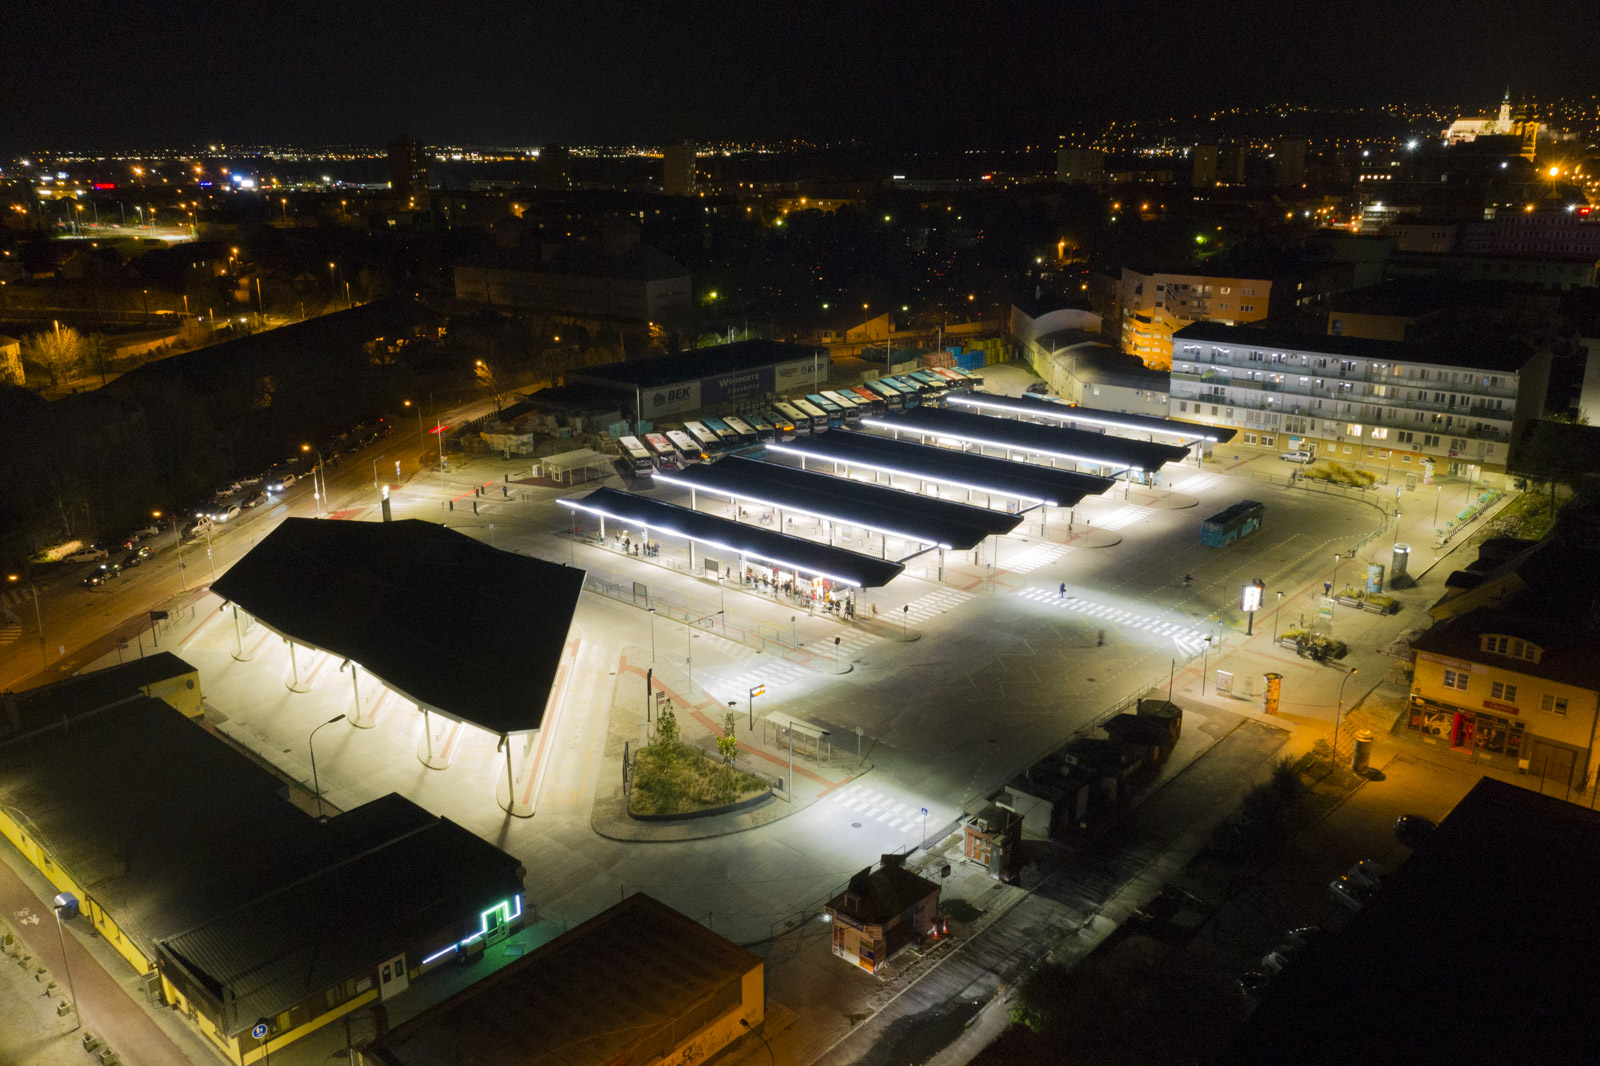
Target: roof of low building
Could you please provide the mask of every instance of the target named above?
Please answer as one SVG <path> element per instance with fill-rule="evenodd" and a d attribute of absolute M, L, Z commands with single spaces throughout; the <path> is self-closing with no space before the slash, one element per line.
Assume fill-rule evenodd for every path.
<path fill-rule="evenodd" d="M 920 406 L 904 412 L 871 419 L 873 425 L 889 431 L 900 430 L 937 437 L 944 436 L 1007 447 L 1016 451 L 1060 456 L 1117 470 L 1129 469 L 1155 471 L 1167 462 L 1182 461 L 1188 454 L 1184 447 L 1132 439 L 1058 425 L 1050 425 L 953 409 Z"/>
<path fill-rule="evenodd" d="M 762 959 L 649 896 L 639 892 L 393 1029 L 364 1051 L 367 1057 L 390 1066 L 454 1066 L 459 1063 L 516 1063 L 520 1066 L 595 1066 L 649 1058 L 693 1035 L 721 1012 L 739 1005 L 744 976 L 762 966 Z"/>
<path fill-rule="evenodd" d="M 451 718 L 502 734 L 539 729 L 557 674 L 583 580 L 583 571 L 491 547 L 444 526 L 418 520 L 387 522 L 325 521 L 288 517 L 212 586 L 215 592 L 290 639 L 348 658 L 405 696 Z M 465 622 L 441 624 L 441 615 Z"/>
<path fill-rule="evenodd" d="M 612 363 L 570 371 L 567 376 L 574 381 L 587 381 L 629 388 L 653 388 L 690 381 L 721 374 L 730 374 L 807 359 L 816 359 L 826 368 L 829 359 L 826 349 L 780 341 L 752 339 L 671 354 Z"/>
<path fill-rule="evenodd" d="M 148 686 L 196 672 L 196 668 L 169 651 L 149 653 L 116 666 L 76 675 L 26 691 L 0 695 L 0 739 L 67 721 L 115 702 L 149 694 Z"/>
<path fill-rule="evenodd" d="M 1238 1066 L 1277 1064 L 1553 1063 L 1585 1060 L 1593 1057 L 1592 1005 L 1600 995 L 1600 976 L 1591 962 L 1600 950 L 1600 922 L 1589 902 L 1600 876 L 1600 812 L 1484 776 L 1440 824 L 1436 833 L 1384 882 L 1381 892 L 1340 930 L 1312 943 L 1276 978 L 1251 1016 L 1216 1060 Z"/>
<path fill-rule="evenodd" d="M 863 869 L 852 877 L 845 892 L 829 901 L 828 907 L 864 924 L 880 924 L 900 915 L 941 890 L 939 884 L 922 877 L 893 861 L 874 869 Z"/>
<path fill-rule="evenodd" d="M 1181 440 L 1205 440 L 1228 444 L 1239 432 L 1228 427 L 1208 425 L 1153 415 L 1105 410 L 1089 405 L 1070 404 L 1053 398 L 1030 394 L 1006 396 L 978 391 L 965 396 L 952 397 L 947 403 L 956 407 L 970 406 L 980 410 L 996 411 L 1047 419 L 1053 424 L 1081 423 L 1092 428 L 1090 432 L 1102 432 L 1102 428 L 1115 433 L 1149 433 L 1153 441 L 1157 437 Z M 1159 372 L 1159 387 L 1165 392 L 1169 379 L 1168 373 Z"/>
<path fill-rule="evenodd" d="M 1256 328 L 1249 326 L 1232 326 L 1211 322 L 1194 322 L 1173 333 L 1174 359 L 1181 360 L 1177 345 L 1197 341 L 1359 358 L 1394 363 L 1415 363 L 1515 373 L 1528 363 L 1530 353 L 1510 343 L 1498 340 L 1479 344 L 1425 344 L 1302 332 L 1279 328 Z"/>

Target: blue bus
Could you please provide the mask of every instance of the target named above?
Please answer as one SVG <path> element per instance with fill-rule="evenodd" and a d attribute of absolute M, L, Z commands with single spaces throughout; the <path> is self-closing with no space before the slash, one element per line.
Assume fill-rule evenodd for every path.
<path fill-rule="evenodd" d="M 1251 500 L 1241 500 L 1203 521 L 1201 529 L 1201 544 L 1207 546 L 1224 546 L 1255 531 L 1260 526 L 1264 513 L 1264 504 Z"/>
<path fill-rule="evenodd" d="M 865 382 L 865 387 L 880 398 L 886 409 L 901 409 L 904 405 L 904 395 L 900 390 L 880 379 L 873 379 Z"/>
<path fill-rule="evenodd" d="M 922 390 L 916 385 L 899 377 L 887 377 L 879 380 L 899 391 L 902 397 L 903 406 L 908 409 L 920 405 L 922 398 Z"/>
<path fill-rule="evenodd" d="M 715 435 L 721 444 L 723 451 L 734 448 L 740 445 L 739 435 L 722 420 L 707 418 L 702 420 L 705 428 Z"/>

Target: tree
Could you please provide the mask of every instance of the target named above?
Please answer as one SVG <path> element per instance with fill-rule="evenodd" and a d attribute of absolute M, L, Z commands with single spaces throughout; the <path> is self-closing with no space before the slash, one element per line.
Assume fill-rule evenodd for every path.
<path fill-rule="evenodd" d="M 510 391 L 510 386 L 492 364 L 480 358 L 475 365 L 477 385 L 480 391 L 486 394 L 494 403 L 497 415 L 505 407 Z"/>
<path fill-rule="evenodd" d="M 81 334 L 75 329 L 69 327 L 30 334 L 23 342 L 23 352 L 24 360 L 37 366 L 49 374 L 52 384 L 60 385 L 71 378 L 81 369 L 87 354 L 87 346 Z"/>
<path fill-rule="evenodd" d="M 738 742 L 735 735 L 736 721 L 734 713 L 730 711 L 725 717 L 722 736 L 718 738 L 717 745 L 719 753 L 727 764 L 732 765 L 737 757 L 738 749 Z"/>
<path fill-rule="evenodd" d="M 657 742 L 660 746 L 664 757 L 670 758 L 676 754 L 680 736 L 680 730 L 672 704 L 670 700 L 663 703 L 657 719 Z"/>

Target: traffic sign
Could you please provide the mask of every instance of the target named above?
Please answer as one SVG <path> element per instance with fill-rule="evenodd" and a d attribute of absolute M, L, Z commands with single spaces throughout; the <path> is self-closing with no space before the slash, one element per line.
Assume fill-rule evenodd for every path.
<path fill-rule="evenodd" d="M 268 1025 L 264 1022 L 257 1022 L 251 1031 L 252 1037 L 258 1041 L 262 1039 L 267 1035 L 268 1029 Z"/>
<path fill-rule="evenodd" d="M 753 698 L 753 697 L 765 694 L 765 685 L 763 684 L 752 687 L 749 691 L 749 696 Z"/>

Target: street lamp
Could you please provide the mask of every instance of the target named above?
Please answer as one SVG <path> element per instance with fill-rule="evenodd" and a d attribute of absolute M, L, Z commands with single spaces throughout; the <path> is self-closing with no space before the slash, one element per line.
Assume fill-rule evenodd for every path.
<path fill-rule="evenodd" d="M 308 444 L 302 444 L 302 452 L 315 452 L 317 456 L 317 466 L 313 471 L 313 482 L 314 496 L 318 502 L 318 517 L 322 517 L 323 506 L 326 493 L 326 473 L 322 456 L 319 449 L 314 448 Z M 320 470 L 322 477 L 322 493 L 318 493 L 317 475 Z"/>
<path fill-rule="evenodd" d="M 172 525 L 176 540 L 176 548 L 181 589 L 187 592 L 185 572 L 185 565 L 182 559 L 182 533 L 178 523 L 177 515 L 166 516 Z M 163 512 L 157 510 L 152 512 L 152 516 L 160 520 L 163 516 Z"/>
<path fill-rule="evenodd" d="M 1204 643 L 1202 653 L 1201 696 L 1205 696 L 1206 675 L 1207 659 L 1212 646 L 1213 637 L 1209 634 L 1204 637 Z"/>
<path fill-rule="evenodd" d="M 317 816 L 319 821 L 326 821 L 320 793 L 320 786 L 316 768 L 314 749 L 314 738 L 317 731 L 345 719 L 346 715 L 342 713 L 314 728 L 308 738 L 308 746 L 312 766 L 317 809 Z"/>
<path fill-rule="evenodd" d="M 649 615 L 651 639 L 651 662 L 654 663 L 656 658 L 655 641 L 655 630 L 654 623 L 657 609 L 653 606 L 647 608 Z"/>
<path fill-rule="evenodd" d="M 69 989 L 75 1021 L 73 1032 L 82 1027 L 82 1020 L 79 1011 L 64 938 L 64 921 L 78 916 L 80 912 L 79 901 L 70 893 L 63 892 L 55 896 L 51 905 L 58 922 L 58 933 L 63 959 L 63 966 Z"/>
<path fill-rule="evenodd" d="M 1331 740 L 1330 768 L 1337 765 L 1337 758 L 1338 738 L 1342 709 L 1344 684 L 1359 671 L 1353 666 L 1341 681 L 1336 708 L 1336 717 L 1333 734 Z"/>
<path fill-rule="evenodd" d="M 1284 593 L 1280 590 L 1276 594 L 1277 599 L 1275 609 L 1273 641 L 1276 642 L 1278 638 L 1279 627 L 1279 619 L 1281 616 L 1281 604 Z"/>
<path fill-rule="evenodd" d="M 8 575 L 8 581 L 13 582 L 25 580 L 31 589 L 36 616 L 36 624 L 38 631 L 38 638 L 43 664 L 47 668 L 49 664 L 46 648 L 46 640 L 42 624 L 38 592 L 36 586 L 30 578 L 20 579 L 17 574 Z"/>

